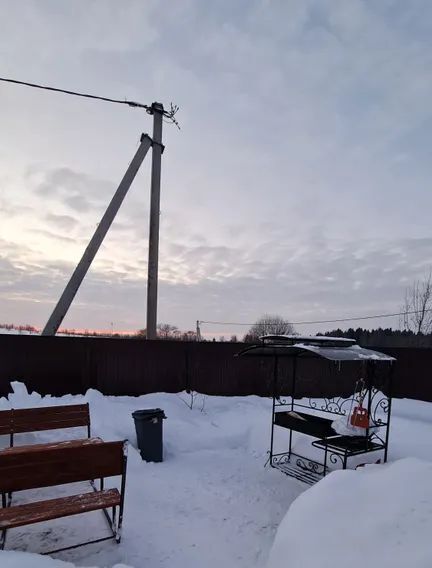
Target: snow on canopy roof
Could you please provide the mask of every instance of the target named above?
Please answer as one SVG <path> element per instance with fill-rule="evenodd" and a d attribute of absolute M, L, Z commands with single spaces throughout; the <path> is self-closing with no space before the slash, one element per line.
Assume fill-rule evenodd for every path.
<path fill-rule="evenodd" d="M 356 345 L 354 340 L 341 338 L 314 336 L 285 336 L 270 335 L 261 337 L 263 343 L 246 348 L 237 354 L 239 356 L 273 356 L 294 357 L 298 356 L 305 357 L 320 357 L 334 361 L 363 361 L 368 360 L 393 362 L 395 358 L 380 352 L 364 348 Z"/>
<path fill-rule="evenodd" d="M 278 341 L 292 345 L 300 343 L 305 344 L 324 344 L 329 345 L 330 343 L 335 345 L 342 346 L 353 345 L 357 342 L 354 339 L 338 337 L 324 336 L 312 336 L 290 335 L 285 335 L 270 334 L 259 337 L 264 342 L 278 342 Z"/>

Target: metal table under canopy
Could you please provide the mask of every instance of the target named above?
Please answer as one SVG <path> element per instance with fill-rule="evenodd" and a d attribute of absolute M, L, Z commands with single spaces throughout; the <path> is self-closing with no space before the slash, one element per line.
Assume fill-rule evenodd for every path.
<path fill-rule="evenodd" d="M 383 460 L 387 462 L 391 410 L 391 395 L 393 363 L 395 358 L 380 352 L 360 347 L 354 340 L 333 337 L 268 335 L 261 338 L 261 343 L 246 348 L 237 355 L 241 357 L 274 358 L 272 384 L 272 416 L 269 464 L 286 474 L 312 485 L 337 466 L 346 469 L 350 458 L 373 452 L 382 452 Z M 298 398 L 299 369 L 304 359 L 316 358 L 329 361 L 331 372 L 339 373 L 345 363 L 352 365 L 358 379 L 350 396 L 335 396 L 319 398 Z M 338 434 L 333 427 L 336 418 L 348 423 L 352 406 L 362 404 L 367 411 L 367 426 L 361 435 L 350 435 Z M 293 452 L 295 432 L 312 437 L 311 447 L 321 450 L 322 461 Z M 284 435 L 284 446 L 288 446 L 285 452 L 274 451 L 276 434 L 288 431 L 288 436 Z M 280 358 L 290 358 L 289 371 L 281 372 Z M 356 388 L 361 380 L 362 389 Z M 344 386 L 346 391 L 350 384 Z"/>

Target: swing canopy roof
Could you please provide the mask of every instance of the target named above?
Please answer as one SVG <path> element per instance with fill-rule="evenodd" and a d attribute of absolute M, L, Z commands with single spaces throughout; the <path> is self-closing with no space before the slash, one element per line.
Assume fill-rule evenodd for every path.
<path fill-rule="evenodd" d="M 260 338 L 260 343 L 246 348 L 237 354 L 237 356 L 250 356 L 263 357 L 270 356 L 311 358 L 318 357 L 333 361 L 373 361 L 392 362 L 396 359 L 388 355 L 374 350 L 366 349 L 356 344 L 355 340 L 336 337 L 310 336 L 280 335 L 265 335 Z"/>

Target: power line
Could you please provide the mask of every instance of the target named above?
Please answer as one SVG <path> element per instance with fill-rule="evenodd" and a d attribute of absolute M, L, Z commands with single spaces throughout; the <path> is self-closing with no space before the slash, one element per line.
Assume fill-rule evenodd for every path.
<path fill-rule="evenodd" d="M 409 315 L 413 314 L 431 312 L 432 308 L 431 309 L 412 311 L 408 311 L 389 314 L 381 314 L 358 317 L 346 318 L 327 320 L 304 321 L 294 322 L 289 322 L 293 325 L 322 324 L 327 323 L 334 323 L 354 321 L 359 321 L 372 319 L 392 317 L 405 315 Z M 199 323 L 217 325 L 232 325 L 245 326 L 262 325 L 264 326 L 269 324 L 261 324 L 254 322 L 255 323 L 231 322 L 209 321 L 200 320 Z"/>
<path fill-rule="evenodd" d="M 49 91 L 75 96 L 96 100 L 113 103 L 126 105 L 130 107 L 145 109 L 148 114 L 153 114 L 152 106 L 137 102 L 124 99 L 117 99 L 109 97 L 101 96 L 75 91 L 34 83 L 8 78 L 0 77 L 0 81 Z M 170 103 L 170 110 L 164 110 L 162 114 L 179 128 L 179 126 L 175 116 L 179 109 L 179 107 Z"/>

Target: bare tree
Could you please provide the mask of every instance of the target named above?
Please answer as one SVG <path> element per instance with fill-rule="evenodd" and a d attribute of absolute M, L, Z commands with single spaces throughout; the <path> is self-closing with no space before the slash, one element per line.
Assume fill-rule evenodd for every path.
<path fill-rule="evenodd" d="M 179 337 L 180 340 L 183 341 L 195 341 L 197 340 L 197 336 L 195 331 L 193 331 L 189 330 L 191 331 L 182 332 Z"/>
<path fill-rule="evenodd" d="M 187 389 L 185 392 L 189 399 L 184 398 L 181 394 L 176 394 L 179 399 L 191 410 L 193 409 L 197 400 L 200 395 L 201 398 L 200 412 L 205 413 L 206 396 L 195 391 Z"/>
<path fill-rule="evenodd" d="M 170 324 L 159 323 L 157 326 L 157 332 L 158 338 L 163 339 L 178 339 L 179 333 L 178 327 Z"/>
<path fill-rule="evenodd" d="M 404 329 L 413 331 L 418 334 L 429 334 L 432 330 L 432 271 L 421 280 L 417 280 L 410 286 L 406 288 L 405 295 L 405 301 L 403 307 L 403 311 L 402 322 Z"/>
<path fill-rule="evenodd" d="M 243 341 L 247 342 L 251 342 L 255 341 L 264 335 L 274 334 L 275 335 L 288 335 L 295 334 L 294 326 L 291 323 L 280 316 L 265 314 L 259 318 L 244 337 Z"/>

